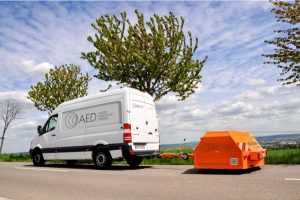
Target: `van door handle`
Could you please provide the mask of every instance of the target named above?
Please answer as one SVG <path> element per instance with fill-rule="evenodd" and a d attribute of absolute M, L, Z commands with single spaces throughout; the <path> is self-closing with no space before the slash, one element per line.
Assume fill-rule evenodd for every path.
<path fill-rule="evenodd" d="M 56 134 L 52 134 L 51 136 L 56 136 Z"/>

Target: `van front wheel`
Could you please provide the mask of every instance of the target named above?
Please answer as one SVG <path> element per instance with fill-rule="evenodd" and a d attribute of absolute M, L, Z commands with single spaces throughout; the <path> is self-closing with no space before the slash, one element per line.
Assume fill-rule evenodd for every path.
<path fill-rule="evenodd" d="M 45 162 L 45 161 L 43 157 L 42 152 L 39 150 L 35 150 L 33 153 L 32 158 L 34 166 L 44 166 Z"/>
<path fill-rule="evenodd" d="M 143 157 L 131 156 L 130 156 L 126 158 L 127 163 L 132 167 L 137 167 L 142 163 Z"/>
<path fill-rule="evenodd" d="M 109 151 L 101 150 L 99 150 L 95 152 L 93 157 L 94 165 L 97 167 L 95 168 L 102 169 L 109 168 L 112 164 L 112 159 L 110 154 Z"/>

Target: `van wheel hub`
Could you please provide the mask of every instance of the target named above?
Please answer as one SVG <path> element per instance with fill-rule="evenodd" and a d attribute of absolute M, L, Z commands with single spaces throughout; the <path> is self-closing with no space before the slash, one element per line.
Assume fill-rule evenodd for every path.
<path fill-rule="evenodd" d="M 105 165 L 106 161 L 106 156 L 103 152 L 99 152 L 101 153 L 98 153 L 96 157 L 96 161 L 99 166 L 101 166 Z"/>
<path fill-rule="evenodd" d="M 35 162 L 39 163 L 41 159 L 41 156 L 38 154 L 36 154 L 34 160 L 35 158 Z"/>

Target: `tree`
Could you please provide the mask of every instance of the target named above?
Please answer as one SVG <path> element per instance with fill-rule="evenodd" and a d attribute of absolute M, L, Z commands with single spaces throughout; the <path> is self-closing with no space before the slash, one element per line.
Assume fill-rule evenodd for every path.
<path fill-rule="evenodd" d="M 277 33 L 282 34 L 281 37 L 277 37 L 270 41 L 264 41 L 267 43 L 275 46 L 274 53 L 272 54 L 264 54 L 262 55 L 272 60 L 264 62 L 268 64 L 273 64 L 282 70 L 281 76 L 285 75 L 287 76 L 278 80 L 283 82 L 283 84 L 292 84 L 294 83 L 300 86 L 300 31 L 299 27 L 300 23 L 300 0 L 296 0 L 293 2 L 287 2 L 277 0 L 271 1 L 274 5 L 276 7 L 271 10 L 275 14 L 278 22 L 288 23 L 289 28 L 285 30 L 276 30 L 273 32 Z"/>
<path fill-rule="evenodd" d="M 82 58 L 87 60 L 99 73 L 93 77 L 108 81 L 114 81 L 118 84 L 135 88 L 139 90 L 147 92 L 158 100 L 163 96 L 170 92 L 175 92 L 181 101 L 194 92 L 202 78 L 200 74 L 206 58 L 202 60 L 192 59 L 198 47 L 198 39 L 192 37 L 191 31 L 186 34 L 183 29 L 184 25 L 184 21 L 183 17 L 178 18 L 171 12 L 167 15 L 162 17 L 155 14 L 151 17 L 149 21 L 145 21 L 143 14 L 136 10 L 137 24 L 132 24 L 128 18 L 126 12 L 121 13 L 121 18 L 118 18 L 114 15 L 107 14 L 99 18 L 92 26 L 96 31 L 95 37 L 90 36 L 86 39 L 92 43 L 96 50 L 82 54 Z"/>
<path fill-rule="evenodd" d="M 28 92 L 27 98 L 33 101 L 35 106 L 39 110 L 43 111 L 47 111 L 50 113 L 60 104 L 66 101 L 74 99 L 80 97 L 87 95 L 88 83 L 90 79 L 89 74 L 83 75 L 79 66 L 74 65 L 63 65 L 55 68 L 50 70 L 49 72 L 45 74 L 45 82 L 39 82 L 35 85 L 31 86 L 31 91 Z"/>
<path fill-rule="evenodd" d="M 0 115 L 1 121 L 3 121 L 4 126 L 3 124 L 2 136 L 0 139 L 1 139 L 0 154 L 2 153 L 2 150 L 5 137 L 6 132 L 9 127 L 9 126 L 13 121 L 13 120 L 17 119 L 17 118 L 20 113 L 20 108 L 18 104 L 9 97 L 5 102 L 4 104 L 1 104 L 1 108 Z"/>

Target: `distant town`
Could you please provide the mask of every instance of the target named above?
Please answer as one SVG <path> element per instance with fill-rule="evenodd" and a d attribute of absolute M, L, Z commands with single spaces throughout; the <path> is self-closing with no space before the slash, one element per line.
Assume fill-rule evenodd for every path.
<path fill-rule="evenodd" d="M 300 134 L 283 134 L 279 135 L 267 136 L 257 137 L 258 142 L 264 147 L 273 149 L 287 147 L 293 148 L 292 147 L 296 148 L 300 148 Z"/>
<path fill-rule="evenodd" d="M 261 136 L 255 137 L 262 147 L 269 149 L 273 149 L 290 148 L 300 148 L 300 134 L 279 134 L 281 135 Z M 163 150 L 174 149 L 186 148 L 190 149 L 194 149 L 197 145 L 199 141 L 195 142 L 194 141 L 192 142 L 184 142 L 180 144 L 164 144 L 159 147 Z"/>

